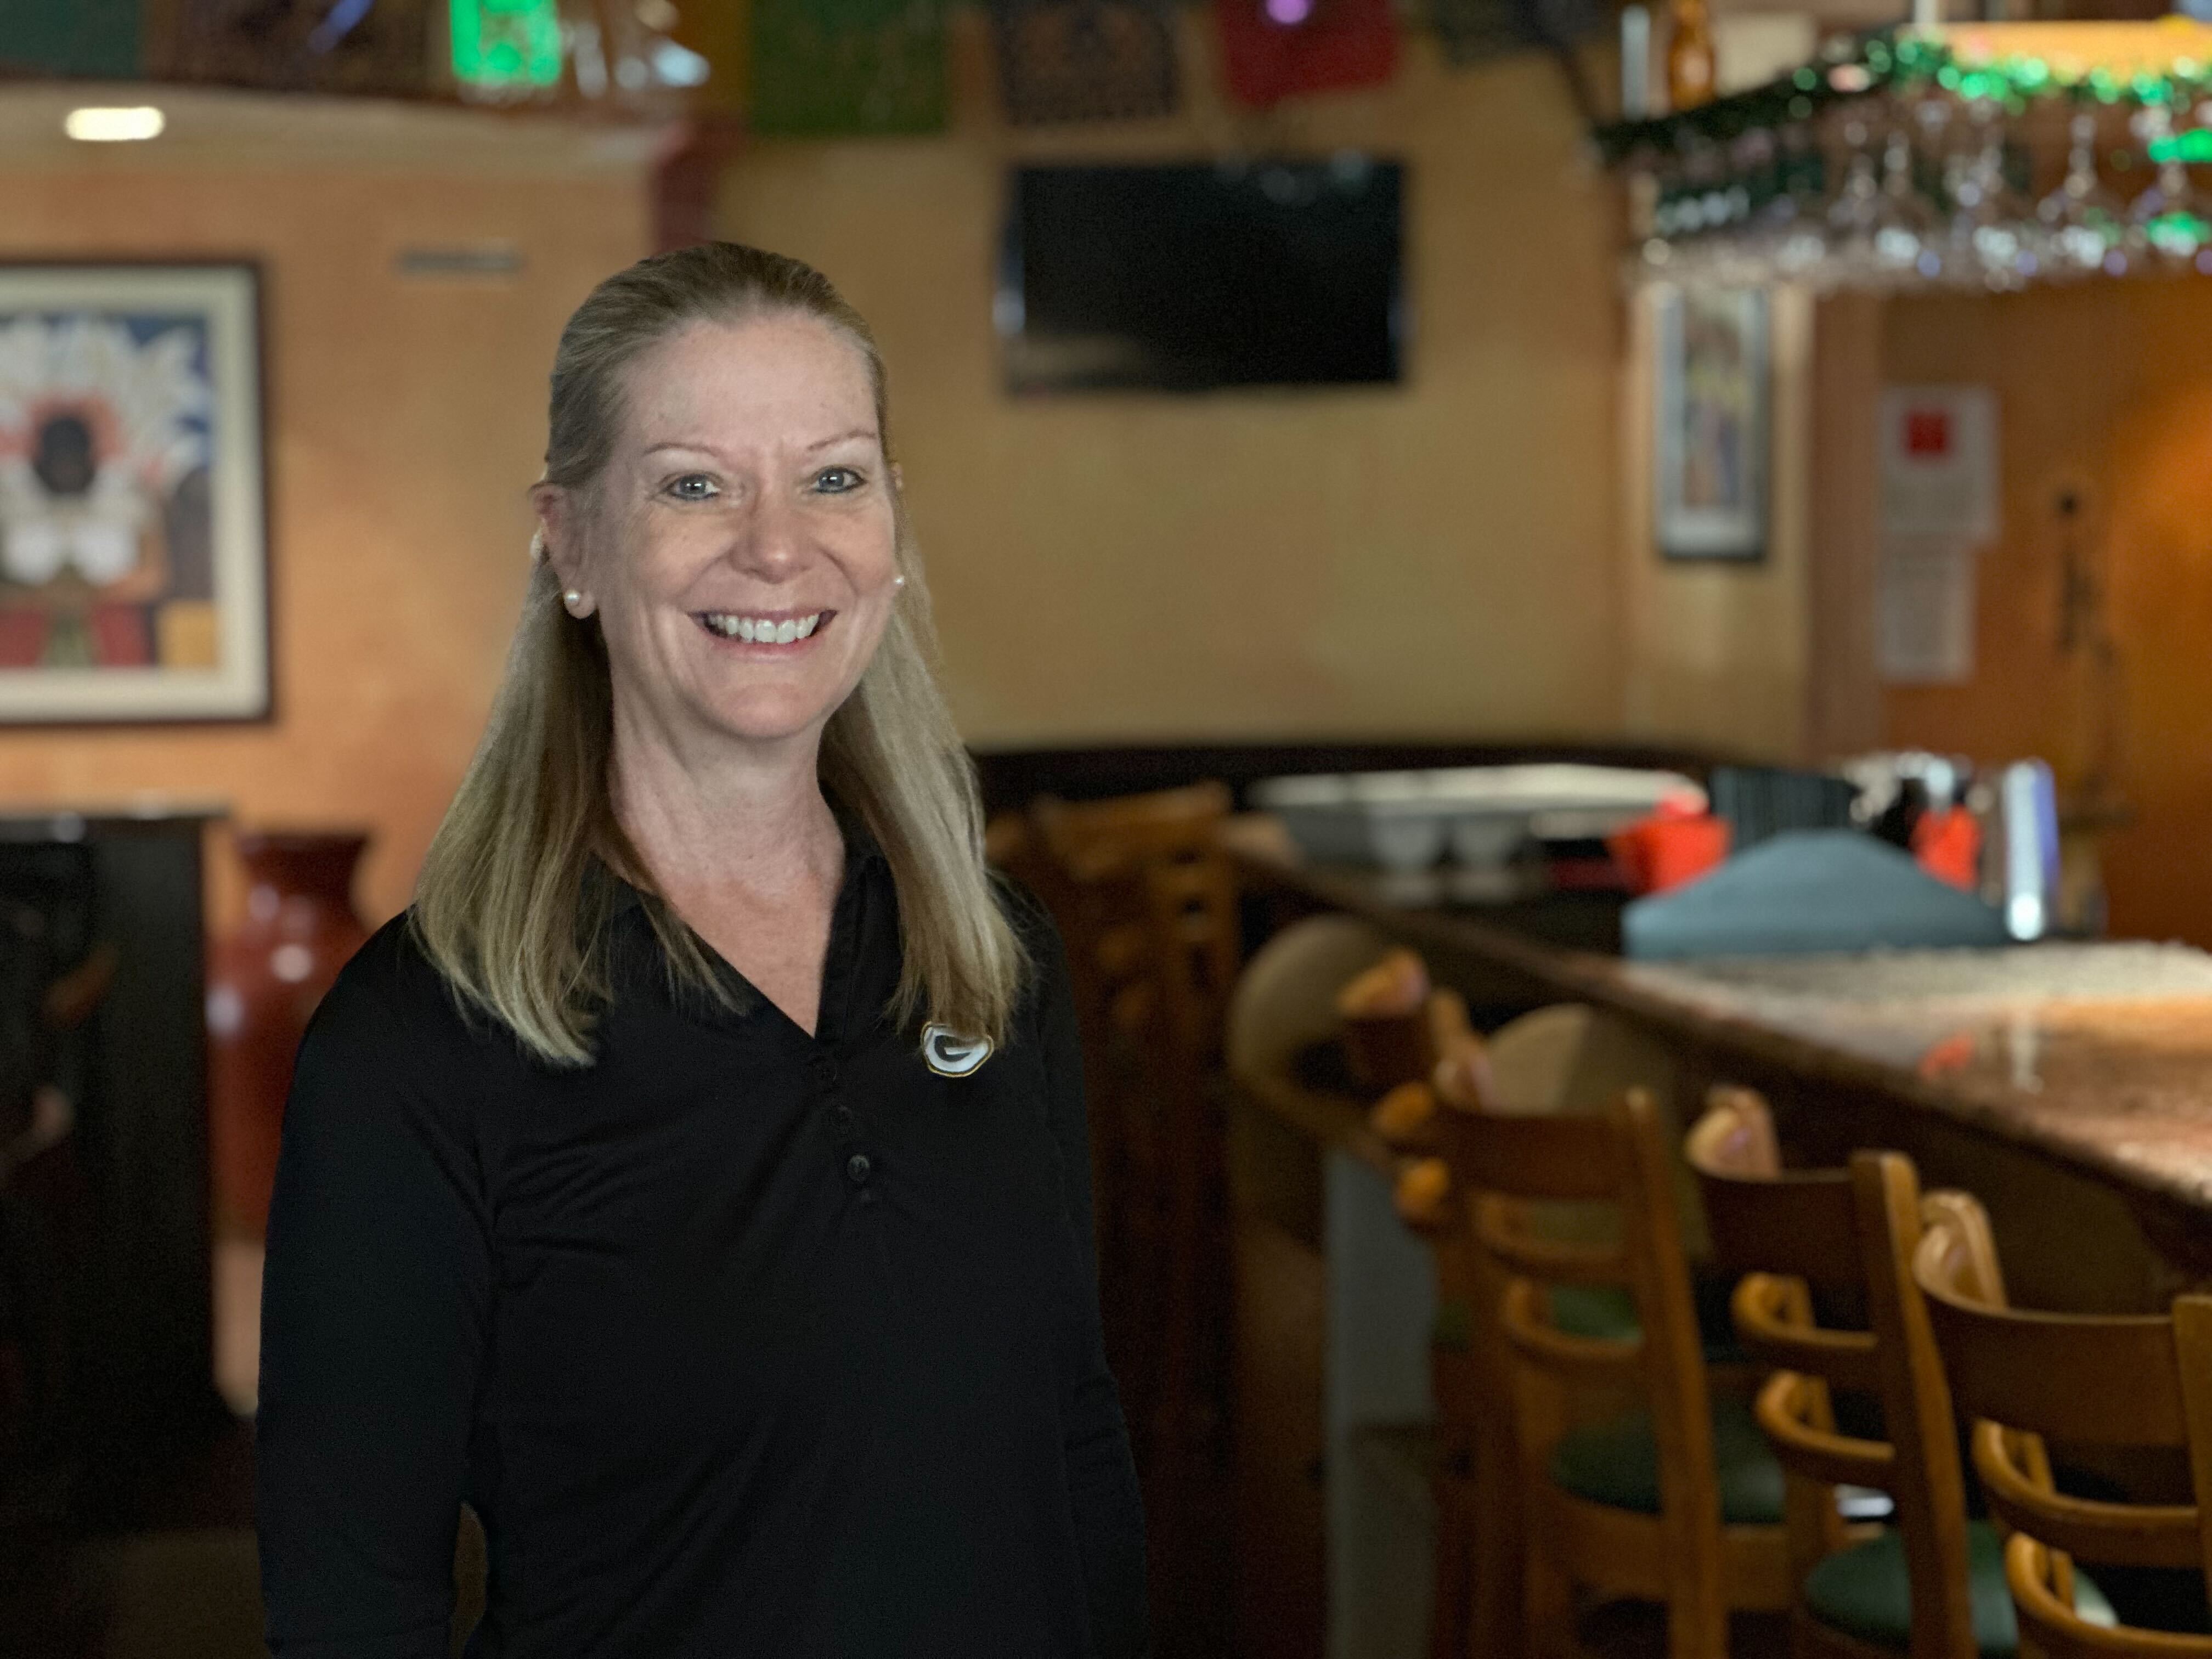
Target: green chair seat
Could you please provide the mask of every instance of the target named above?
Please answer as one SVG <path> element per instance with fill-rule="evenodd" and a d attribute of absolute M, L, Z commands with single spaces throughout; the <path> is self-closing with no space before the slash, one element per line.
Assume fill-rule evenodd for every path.
<path fill-rule="evenodd" d="M 1625 1287 L 1604 1285 L 1558 1285 L 1549 1290 L 1550 1310 L 1553 1323 L 1568 1334 L 1594 1339 L 1631 1340 L 1640 1333 L 1632 1295 Z M 1747 1359 L 1733 1332 L 1724 1288 L 1715 1310 L 1713 1298 L 1701 1294 L 1697 1303 L 1704 1356 L 1709 1364 L 1739 1364 Z"/>
<path fill-rule="evenodd" d="M 1656 1515 L 1660 1506 L 1658 1452 L 1650 1413 L 1639 1411 L 1610 1423 L 1570 1431 L 1556 1446 L 1548 1468 L 1552 1480 L 1562 1489 L 1585 1500 L 1635 1512 Z M 1717 1395 L 1711 1400 L 1712 1433 L 1724 1522 L 1734 1524 L 1779 1524 L 1784 1509 L 1782 1472 L 1754 1419 L 1748 1401 Z"/>
<path fill-rule="evenodd" d="M 1599 1340 L 1630 1340 L 1640 1332 L 1630 1293 L 1623 1288 L 1608 1285 L 1561 1285 L 1552 1288 L 1549 1297 L 1552 1321 L 1561 1331 L 1577 1337 Z M 1432 1328 L 1432 1345 L 1454 1352 L 1466 1352 L 1470 1342 L 1470 1310 L 1463 1301 L 1449 1300 L 1439 1304 Z"/>
<path fill-rule="evenodd" d="M 1552 1321 L 1559 1330 L 1570 1335 L 1593 1340 L 1632 1340 L 1640 1332 L 1632 1295 L 1625 1287 L 1607 1285 L 1559 1285 L 1551 1287 L 1548 1296 Z M 1432 1328 L 1433 1346 L 1455 1353 L 1468 1351 L 1470 1311 L 1464 1303 L 1455 1300 L 1440 1304 Z M 1708 1364 L 1725 1364 L 1741 1362 L 1745 1357 L 1727 1325 L 1724 1304 L 1718 1328 L 1701 1316 L 1704 1352 Z"/>
<path fill-rule="evenodd" d="M 1560 1285 L 1550 1287 L 1547 1300 L 1553 1325 L 1566 1334 L 1589 1340 L 1627 1340 L 1635 1339 L 1641 1332 L 1632 1293 L 1625 1287 L 1611 1285 Z"/>
<path fill-rule="evenodd" d="M 1867 1543 L 1830 1555 L 1812 1570 L 1803 1583 L 1803 1597 L 1808 1611 L 1820 1621 L 1868 1643 L 1904 1652 L 1910 1644 L 1910 1593 L 1903 1536 L 1893 1529 Z M 1976 1520 L 1968 1523 L 1969 1577 L 1972 1620 L 1978 1652 L 1985 1659 L 2009 1659 L 2019 1649 L 2015 1613 L 2004 1575 L 2002 1541 L 1991 1523 Z M 2075 1610 L 2090 1623 L 2111 1626 L 2116 1617 L 2103 1592 L 2078 1567 L 2074 1574 Z"/>

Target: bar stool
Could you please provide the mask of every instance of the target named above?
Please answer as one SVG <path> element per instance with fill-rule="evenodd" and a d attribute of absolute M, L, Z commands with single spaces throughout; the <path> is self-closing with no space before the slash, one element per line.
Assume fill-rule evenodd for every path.
<path fill-rule="evenodd" d="M 1480 1583 L 1470 1570 L 1519 1523 L 1517 1501 L 1475 1479 L 1479 1437 L 1495 1437 L 1488 1467 L 1518 1469 L 1509 1408 L 1485 1413 L 1484 1399 L 1511 1400 L 1510 1376 L 1486 1386 L 1478 1367 L 1501 1363 L 1470 1340 L 1474 1284 L 1463 1226 L 1458 1224 L 1438 1121 L 1437 1083 L 1463 1103 L 1528 1115 L 1599 1110 L 1639 1081 L 1658 1092 L 1672 1086 L 1673 1061 L 1666 1052 L 1583 1005 L 1554 1005 L 1519 1017 L 1484 1041 L 1468 1031 L 1463 1002 L 1447 991 L 1433 993 L 1423 1020 L 1423 1053 L 1443 1063 L 1429 1081 L 1402 1083 L 1370 1111 L 1370 1127 L 1402 1158 L 1395 1198 L 1401 1221 L 1431 1247 L 1440 1313 L 1431 1351 L 1431 1391 L 1437 1412 L 1431 1487 L 1437 1519 L 1431 1653 L 1443 1659 L 1490 1650 L 1499 1620 L 1519 1616 L 1518 1586 L 1505 1606 L 1496 1599 L 1497 1583 Z M 1618 1285 L 1561 1284 L 1547 1292 L 1552 1320 L 1571 1335 L 1632 1340 L 1638 1332 L 1632 1297 Z M 1545 1202 L 1522 1207 L 1531 1230 L 1555 1240 L 1609 1240 L 1616 1231 L 1609 1206 Z M 1735 1357 L 1708 1340 L 1708 1368 Z M 1470 1626 L 1479 1621 L 1486 1633 L 1470 1650 Z M 1703 1236 L 1685 1217 L 1686 1240 Z M 1474 1596 L 1494 1595 L 1478 1615 Z M 1378 1054 L 1398 1045 L 1376 1042 Z"/>
<path fill-rule="evenodd" d="M 1327 1501 L 1322 1477 L 1329 1441 L 1326 1412 L 1328 1269 L 1322 1164 L 1302 1142 L 1352 1116 L 1355 1101 L 1330 1092 L 1301 1059 L 1341 1036 L 1336 1000 L 1340 988 L 1389 953 L 1390 940 L 1375 926 L 1346 914 L 1323 913 L 1291 921 L 1251 953 L 1230 1000 L 1225 1060 L 1232 1087 L 1246 1105 L 1231 1121 L 1241 1185 L 1233 1224 L 1232 1353 L 1237 1390 L 1233 1526 L 1237 1567 L 1232 1600 L 1237 1651 L 1319 1655 L 1327 1619 Z"/>
<path fill-rule="evenodd" d="M 1434 1569 L 1429 1650 L 1431 1659 L 1466 1659 L 1467 1654 L 1489 1652 L 1498 1637 L 1493 1625 L 1480 1646 L 1472 1642 L 1476 1565 L 1496 1532 L 1497 1521 L 1482 1508 L 1483 1490 L 1476 1480 L 1479 1425 L 1484 1423 L 1486 1399 L 1504 1397 L 1510 1390 L 1477 1376 L 1478 1356 L 1464 1327 L 1473 1295 L 1465 1235 L 1447 1162 L 1442 1156 L 1414 1156 L 1402 1163 L 1394 1186 L 1394 1206 L 1402 1224 L 1430 1244 L 1436 1267 L 1440 1327 L 1430 1347 L 1431 1389 L 1436 1413 L 1430 1488 L 1435 1510 Z M 1408 1083 L 1393 1095 L 1401 1114 L 1418 1112 L 1417 1095 L 1434 1100 L 1427 1085 Z M 1487 1460 L 1492 1467 L 1516 1468 L 1516 1459 L 1508 1454 Z M 1508 1520 L 1518 1516 L 1517 1507 L 1498 1506 L 1496 1514 Z"/>
<path fill-rule="evenodd" d="M 2196 1629 L 2186 1632 L 2118 1626 L 2108 1603 L 2074 1564 L 2076 1559 L 2105 1567 L 2163 1569 L 2190 1576 L 2197 1596 L 2212 1590 L 2212 1297 L 2189 1294 L 2174 1300 L 2169 1316 L 2084 1316 L 2015 1311 L 2008 1307 L 1996 1255 L 1980 1209 L 1935 1194 L 1918 1203 L 1911 1165 L 1887 1154 L 1864 1173 L 1895 1218 L 1898 1250 L 1908 1258 L 1958 1410 L 1973 1419 L 1972 1456 L 1990 1509 L 2012 1532 L 2003 1548 L 2003 1576 L 2021 1629 L 2021 1647 L 2047 1659 L 2212 1659 L 2212 1637 L 2199 1606 L 2191 1610 Z M 2118 1503 L 2068 1496 L 2056 1488 L 2045 1440 L 2081 1447 L 2169 1449 L 2187 1454 L 2194 1503 Z"/>
<path fill-rule="evenodd" d="M 1146 1498 L 1153 1578 L 1164 1632 L 1203 1625 L 1219 1610 L 1206 1563 L 1226 1534 L 1217 1511 L 1225 1505 L 1231 1303 L 1222 1058 L 1225 1014 L 1241 953 L 1234 872 L 1215 840 L 1232 802 L 1226 785 L 1207 782 L 1153 793 L 1075 804 L 1046 797 L 1031 803 L 1030 820 L 1050 868 L 1043 894 L 1062 920 L 1091 1091 L 1096 1161 L 1109 1169 L 1112 1212 L 1103 1225 L 1101 1281 L 1110 1358 L 1122 1382 Z"/>
<path fill-rule="evenodd" d="M 1076 804 L 1044 795 L 1031 803 L 1029 817 L 1042 854 L 1047 890 L 1040 892 L 1060 919 L 1070 951 L 1079 1014 L 1087 1023 L 1087 1033 L 1103 1038 L 1109 1027 L 1128 1036 L 1143 1033 L 1152 1019 L 1152 901 L 1143 880 L 1146 866 L 1221 860 L 1213 836 L 1232 805 L 1229 789 L 1218 781 L 1139 795 Z"/>
<path fill-rule="evenodd" d="M 1199 866 L 1225 875 L 1227 866 L 1212 840 L 1232 801 L 1226 785 L 1213 783 L 1080 804 L 1042 796 L 1030 806 L 1030 845 L 1024 872 L 1060 923 L 1068 955 L 1071 985 L 1085 1059 L 1097 1182 L 1101 1288 L 1110 1354 L 1138 1434 L 1139 1457 L 1150 1464 L 1164 1441 L 1181 1442 L 1189 1342 L 1179 1331 L 1194 1301 L 1179 1282 L 1196 1206 L 1184 1188 L 1220 1163 L 1218 1135 L 1207 1136 L 1202 1073 L 1218 1054 L 1218 1035 L 1235 959 L 1235 902 L 1214 874 L 1205 921 L 1213 935 L 1200 943 L 1222 965 L 1202 981 L 1209 994 L 1197 1009 L 1167 988 L 1168 976 L 1187 987 L 1193 971 L 1183 955 L 1194 928 L 1164 926 L 1174 894 L 1160 890 L 1154 872 Z M 1214 1148 L 1193 1153 L 1194 1140 Z"/>
<path fill-rule="evenodd" d="M 1160 998 L 1155 1027 L 1163 1036 L 1153 1070 L 1164 1213 L 1160 1436 L 1187 1454 L 1225 1462 L 1231 1378 L 1231 1264 L 1224 1062 L 1229 1006 L 1237 980 L 1242 951 L 1235 872 L 1209 836 L 1172 856 L 1146 854 L 1141 861 L 1151 975 Z"/>
<path fill-rule="evenodd" d="M 1472 1282 L 1474 1374 L 1481 1388 L 1474 1459 L 1480 1515 L 1469 1632 L 1473 1652 L 1552 1654 L 1572 1645 L 1573 1589 L 1662 1603 L 1667 1610 L 1669 1659 L 1724 1659 L 1731 1611 L 1782 1611 L 1791 1601 L 1779 1471 L 1743 1411 L 1717 1403 L 1711 1391 L 1676 1210 L 1674 1160 L 1655 1101 L 1632 1089 L 1601 1115 L 1509 1116 L 1482 1099 L 1479 1073 L 1472 1101 L 1447 1088 L 1439 1124 L 1453 1186 L 1462 1196 Z M 1577 1286 L 1625 1290 L 1636 1316 L 1633 1335 L 1592 1338 L 1565 1330 L 1547 1292 Z M 1561 1242 L 1530 1228 L 1524 1206 L 1534 1200 L 1609 1205 L 1619 1219 L 1614 1243 Z M 1570 1427 L 1570 1392 L 1581 1387 L 1627 1394 L 1638 1408 L 1612 1423 Z"/>
<path fill-rule="evenodd" d="M 1736 1330 L 1751 1357 L 1778 1368 L 1759 1392 L 1756 1416 L 1783 1466 L 1795 1596 L 1791 1651 L 1801 1659 L 1992 1659 L 2017 1650 L 2016 1625 L 2003 1591 L 1998 1534 L 1986 1522 L 1971 1521 L 1949 1392 L 1909 1261 L 1923 1211 L 1970 1217 L 1986 1237 L 1978 1202 L 1962 1192 L 1920 1195 L 1910 1164 L 1897 1154 L 1858 1152 L 1848 1170 L 1784 1170 L 1766 1104 L 1752 1091 L 1718 1088 L 1685 1148 L 1699 1179 L 1717 1260 L 1746 1271 L 1733 1296 Z M 1850 1524 L 1843 1515 L 1838 1488 L 1885 1492 L 1893 1502 L 1894 1528 Z M 1878 1401 L 1884 1438 L 1838 1426 L 1836 1395 Z"/>

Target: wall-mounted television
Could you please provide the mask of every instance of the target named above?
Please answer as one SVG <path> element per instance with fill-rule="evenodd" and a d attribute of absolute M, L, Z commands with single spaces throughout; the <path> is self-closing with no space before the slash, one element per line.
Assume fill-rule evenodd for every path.
<path fill-rule="evenodd" d="M 1188 392 L 1237 387 L 1389 384 L 1400 380 L 1407 334 L 1401 270 L 1402 164 L 1358 154 L 1321 159 L 1264 158 L 1179 165 L 1020 167 L 1012 172 L 994 312 L 1010 388 L 1023 393 L 1129 388 Z"/>

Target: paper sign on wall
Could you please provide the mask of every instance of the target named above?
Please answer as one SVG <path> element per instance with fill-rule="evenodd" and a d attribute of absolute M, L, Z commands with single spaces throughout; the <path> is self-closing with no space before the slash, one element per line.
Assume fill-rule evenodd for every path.
<path fill-rule="evenodd" d="M 1957 386 L 1890 386 L 1881 396 L 1880 452 L 1883 526 L 1887 537 L 1955 537 L 1974 546 L 1995 538 L 1998 532 L 1998 433 L 1996 395 L 1987 387 Z"/>
<path fill-rule="evenodd" d="M 1985 386 L 1890 386 L 1881 399 L 1881 556 L 1878 585 L 1877 667 L 1883 682 L 1902 684 L 1957 684 L 1972 679 L 1974 665 L 1978 550 L 1997 535 L 1999 477 L 1997 411 L 1994 393 Z"/>
<path fill-rule="evenodd" d="M 1972 678 L 1974 659 L 1976 559 L 1972 545 L 1955 538 L 1891 538 L 1884 543 L 1878 590 L 1877 669 L 1883 682 L 1899 684 L 1961 684 Z"/>

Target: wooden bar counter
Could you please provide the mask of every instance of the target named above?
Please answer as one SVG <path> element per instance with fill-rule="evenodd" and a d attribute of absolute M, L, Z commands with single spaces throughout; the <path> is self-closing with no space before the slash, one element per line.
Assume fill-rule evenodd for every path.
<path fill-rule="evenodd" d="M 1768 1094 L 1796 1163 L 1838 1163 L 1856 1146 L 1894 1147 L 1914 1157 L 1929 1185 L 1966 1187 L 1990 1208 L 2014 1296 L 2027 1305 L 2100 1311 L 2161 1310 L 2178 1290 L 2212 1283 L 2212 956 L 2183 947 L 2115 943 L 1705 963 L 1630 963 L 1617 955 L 1619 900 L 1584 894 L 1514 903 L 1468 890 L 1477 878 L 1445 869 L 1413 876 L 1304 863 L 1271 819 L 1238 819 L 1224 835 L 1243 881 L 1284 919 L 1321 909 L 1359 915 L 1423 954 L 1434 974 L 1494 1018 L 1552 1002 L 1582 1001 L 1617 1013 L 1660 1039 L 1680 1058 L 1677 1108 L 1689 1115 L 1708 1082 L 1741 1082 Z"/>

